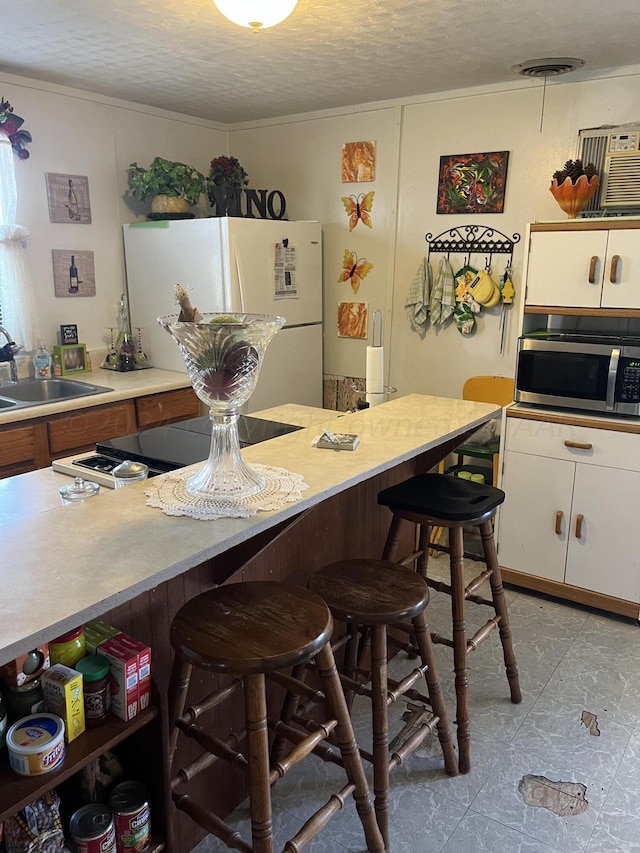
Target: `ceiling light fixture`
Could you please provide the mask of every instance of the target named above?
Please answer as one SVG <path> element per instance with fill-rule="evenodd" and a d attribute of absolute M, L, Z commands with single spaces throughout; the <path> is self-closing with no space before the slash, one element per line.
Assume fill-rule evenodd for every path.
<path fill-rule="evenodd" d="M 224 16 L 237 25 L 253 29 L 256 33 L 259 30 L 274 26 L 285 20 L 292 12 L 297 4 L 298 0 L 213 0 L 214 4 Z"/>
<path fill-rule="evenodd" d="M 521 75 L 536 78 L 542 77 L 544 80 L 541 109 L 540 128 L 540 134 L 542 131 L 544 110 L 545 104 L 547 78 L 551 76 L 559 76 L 576 70 L 585 65 L 585 61 L 579 58 L 565 57 L 556 57 L 525 61 L 511 67 L 512 71 Z"/>

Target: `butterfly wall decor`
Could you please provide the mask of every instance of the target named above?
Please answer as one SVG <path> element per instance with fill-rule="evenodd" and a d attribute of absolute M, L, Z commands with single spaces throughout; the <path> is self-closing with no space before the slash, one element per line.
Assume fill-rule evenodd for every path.
<path fill-rule="evenodd" d="M 371 191 L 366 194 L 362 193 L 357 196 L 353 194 L 347 197 L 342 197 L 341 200 L 344 206 L 349 219 L 349 230 L 351 232 L 361 220 L 366 227 L 372 228 L 371 212 L 375 195 L 375 191 Z"/>
<path fill-rule="evenodd" d="M 355 253 L 346 249 L 344 253 L 343 264 L 344 268 L 338 280 L 339 283 L 350 280 L 351 286 L 354 292 L 357 293 L 362 280 L 375 266 L 371 263 L 367 262 L 366 258 L 359 259 Z"/>

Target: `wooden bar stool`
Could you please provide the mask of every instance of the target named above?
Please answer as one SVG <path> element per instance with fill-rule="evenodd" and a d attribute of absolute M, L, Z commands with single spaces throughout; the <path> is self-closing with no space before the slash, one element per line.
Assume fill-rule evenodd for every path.
<path fill-rule="evenodd" d="M 169 690 L 169 708 L 173 725 L 170 748 L 173 756 L 180 731 L 195 740 L 205 751 L 187 766 L 179 770 L 172 781 L 173 802 L 204 828 L 243 853 L 274 853 L 271 796 L 271 787 L 294 765 L 314 751 L 329 761 L 334 750 L 325 742 L 332 732 L 341 751 L 334 760 L 346 769 L 346 785 L 312 816 L 283 849 L 289 853 L 300 851 L 342 807 L 351 793 L 354 797 L 369 851 L 384 851 L 384 844 L 376 822 L 364 771 L 330 644 L 334 621 L 325 603 L 313 592 L 293 585 L 270 582 L 250 582 L 221 586 L 198 596 L 180 608 L 171 625 L 171 641 L 175 655 Z M 314 658 L 331 719 L 315 726 L 311 733 L 267 719 L 265 677 Z M 245 841 L 215 813 L 177 788 L 221 758 L 247 773 L 251 817 L 252 845 Z M 223 739 L 199 723 L 199 718 L 239 690 L 244 691 L 245 725 L 246 754 L 234 747 L 234 738 Z M 185 710 L 192 667 L 237 676 L 230 683 Z M 268 727 L 295 743 L 290 753 L 269 767 Z M 288 687 L 294 686 L 289 675 L 281 675 Z"/>
<path fill-rule="evenodd" d="M 470 743 L 467 658 L 497 627 L 502 645 L 504 661 L 512 703 L 520 703 L 522 698 L 501 574 L 494 541 L 492 520 L 497 508 L 505 498 L 504 492 L 494 487 L 440 474 L 422 474 L 380 492 L 377 501 L 391 510 L 393 515 L 382 558 L 396 561 L 406 565 L 413 564 L 429 586 L 451 596 L 453 639 L 432 634 L 432 642 L 447 645 L 453 649 L 457 711 L 456 715 L 459 769 L 462 774 L 470 771 Z M 438 549 L 450 554 L 450 585 L 432 579 L 427 576 L 430 536 L 433 527 L 448 528 L 449 547 L 437 545 Z M 467 601 L 490 607 L 494 613 L 472 637 L 467 637 L 465 621 L 465 605 Z M 402 526 L 407 523 L 418 525 L 417 550 L 403 557 L 399 556 Z M 464 553 L 464 527 L 478 527 L 481 534 L 484 558 Z M 464 580 L 464 556 L 485 562 L 486 568 L 466 586 Z M 482 598 L 476 591 L 488 580 L 491 588 L 491 599 Z"/>
<path fill-rule="evenodd" d="M 335 618 L 347 622 L 349 630 L 348 634 L 334 641 L 334 647 L 345 645 L 346 672 L 341 677 L 345 689 L 372 699 L 372 755 L 360 747 L 362 756 L 373 763 L 374 801 L 376 816 L 386 846 L 389 842 L 388 832 L 389 814 L 388 796 L 390 771 L 401 764 L 437 729 L 447 774 L 454 776 L 458 773 L 457 762 L 448 723 L 426 618 L 426 608 L 429 594 L 427 585 L 414 571 L 384 561 L 357 559 L 333 563 L 312 574 L 308 586 L 325 601 Z M 400 682 L 389 680 L 387 673 L 388 642 L 405 649 L 410 645 L 387 635 L 387 627 L 394 624 L 416 637 L 421 664 Z M 404 695 L 411 700 L 409 721 L 389 748 L 388 706 Z M 370 629 L 371 637 L 370 681 L 368 670 L 363 683 L 357 679 L 358 673 L 355 664 L 358 635 L 366 629 Z M 290 696 L 284 710 L 285 721 L 302 719 L 295 698 Z M 426 681 L 427 696 L 414 689 L 416 683 Z M 427 704 L 433 713 L 427 714 Z"/>

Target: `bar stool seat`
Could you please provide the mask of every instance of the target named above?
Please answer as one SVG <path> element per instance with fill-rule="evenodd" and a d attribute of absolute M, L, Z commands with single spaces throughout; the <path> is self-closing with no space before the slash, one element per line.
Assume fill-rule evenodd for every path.
<path fill-rule="evenodd" d="M 175 773 L 172 783 L 172 797 L 176 806 L 231 847 L 250 853 L 274 853 L 271 788 L 290 768 L 313 752 L 343 765 L 347 777 L 345 786 L 311 817 L 284 849 L 296 852 L 309 842 L 345 804 L 345 800 L 353 793 L 369 851 L 385 851 L 369 796 L 369 791 L 330 644 L 334 621 L 325 603 L 313 592 L 293 585 L 259 581 L 221 586 L 195 597 L 179 610 L 171 625 L 170 636 L 175 655 L 169 690 L 169 707 L 173 726 L 170 749 L 173 756 L 180 731 L 192 738 L 206 751 Z M 311 733 L 268 719 L 265 676 L 282 677 L 289 688 L 293 680 L 279 671 L 304 663 L 314 658 L 330 718 L 316 725 Z M 216 814 L 178 788 L 221 758 L 247 774 L 251 814 L 252 844 L 246 842 Z M 200 718 L 240 690 L 244 694 L 245 724 L 246 754 L 233 747 L 234 739 L 223 740 L 216 732 L 209 731 Z M 236 677 L 184 711 L 193 668 Z M 294 748 L 270 768 L 268 752 L 268 728 L 292 741 Z M 339 761 L 331 758 L 332 748 L 326 743 L 332 732 L 340 749 Z"/>
<path fill-rule="evenodd" d="M 457 709 L 456 714 L 459 768 L 462 774 L 470 771 L 470 738 L 468 696 L 468 654 L 476 650 L 497 627 L 501 643 L 511 701 L 516 704 L 522 699 L 506 604 L 493 533 L 492 520 L 497 508 L 504 501 L 505 493 L 495 487 L 441 474 L 422 474 L 379 492 L 378 502 L 392 511 L 393 515 L 382 558 L 413 566 L 430 586 L 450 596 L 452 612 L 452 639 L 432 633 L 432 642 L 446 645 L 453 649 Z M 427 573 L 431 533 L 434 527 L 448 528 L 449 546 L 434 546 L 450 554 L 450 585 L 433 579 Z M 466 637 L 466 601 L 492 608 L 493 614 L 472 637 Z M 464 554 L 464 527 L 479 527 L 483 549 L 483 556 Z M 407 523 L 418 526 L 417 548 L 408 554 L 402 555 L 402 529 Z M 466 585 L 464 579 L 464 556 L 486 563 L 486 569 Z M 491 586 L 491 599 L 482 598 L 477 592 L 487 580 Z"/>
<path fill-rule="evenodd" d="M 401 764 L 437 729 L 447 774 L 456 776 L 458 768 L 426 618 L 426 608 L 429 594 L 427 585 L 415 572 L 398 565 L 377 560 L 355 559 L 331 563 L 310 576 L 309 587 L 325 601 L 335 618 L 348 623 L 349 631 L 345 638 L 345 670 L 342 678 L 344 689 L 372 699 L 372 755 L 361 748 L 361 755 L 373 763 L 374 803 L 376 815 L 385 843 L 389 845 L 389 772 Z M 415 636 L 421 663 L 399 683 L 388 679 L 387 662 L 390 644 L 406 649 L 410 644 L 388 636 L 387 626 L 402 624 L 406 633 Z M 388 706 L 403 696 L 411 700 L 409 719 L 401 733 L 389 744 Z M 368 629 L 371 634 L 371 662 L 362 683 L 356 665 L 357 639 Z M 413 688 L 421 682 L 427 687 L 427 696 Z M 295 711 L 295 707 L 289 707 L 289 715 Z"/>

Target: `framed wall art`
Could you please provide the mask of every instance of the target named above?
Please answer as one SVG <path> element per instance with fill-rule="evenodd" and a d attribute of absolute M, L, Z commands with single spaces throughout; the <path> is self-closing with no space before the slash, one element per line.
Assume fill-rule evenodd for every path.
<path fill-rule="evenodd" d="M 506 181 L 509 151 L 498 152 L 441 156 L 440 160 L 437 203 L 437 214 L 477 214 L 502 213 L 504 208 Z"/>
<path fill-rule="evenodd" d="M 344 142 L 342 149 L 342 182 L 369 182 L 375 179 L 376 152 L 374 141 Z"/>
<path fill-rule="evenodd" d="M 96 296 L 94 257 L 94 253 L 90 251 L 53 250 L 52 255 L 54 282 L 54 293 L 56 297 L 79 297 Z"/>
<path fill-rule="evenodd" d="M 89 193 L 88 177 L 76 175 L 52 173 L 45 173 L 49 210 L 50 223 L 91 224 L 91 211 Z"/>
<path fill-rule="evenodd" d="M 338 305 L 337 328 L 339 337 L 345 337 L 359 339 L 366 339 L 368 334 L 368 303 L 364 302 L 339 301 Z"/>

